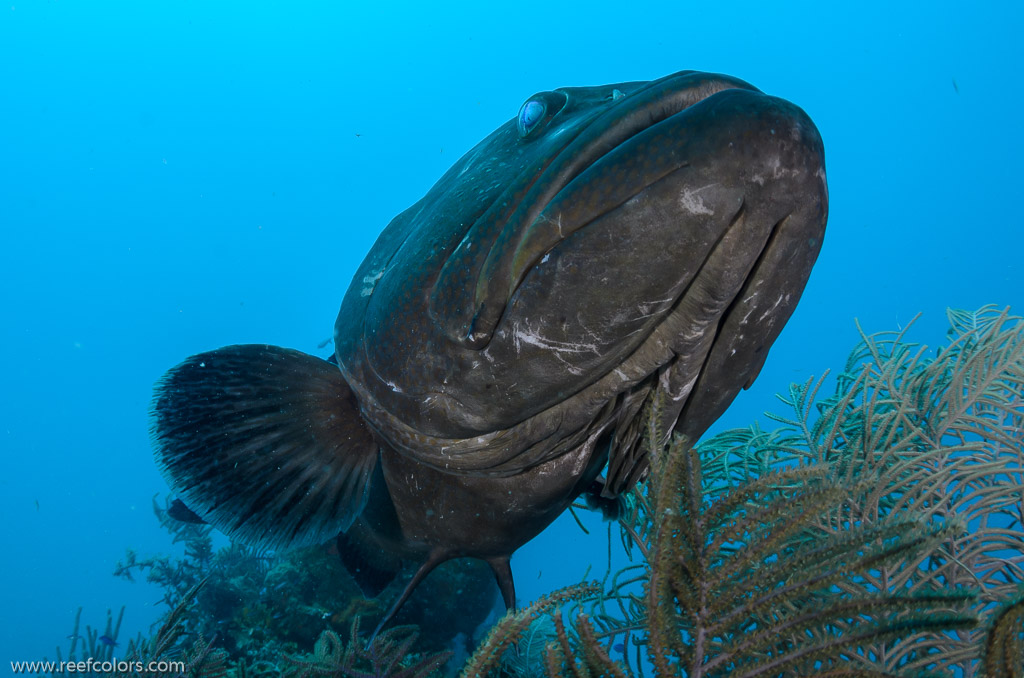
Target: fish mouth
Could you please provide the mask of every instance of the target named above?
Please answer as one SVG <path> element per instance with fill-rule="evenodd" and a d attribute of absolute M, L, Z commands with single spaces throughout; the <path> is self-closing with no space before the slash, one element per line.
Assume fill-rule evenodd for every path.
<path fill-rule="evenodd" d="M 460 299 L 455 312 L 449 310 L 445 329 L 449 339 L 470 349 L 486 348 L 512 296 L 531 269 L 561 242 L 603 214 L 613 210 L 665 176 L 685 165 L 685 159 L 674 157 L 670 149 L 644 148 L 643 143 L 630 147 L 640 134 L 722 91 L 733 89 L 760 91 L 744 81 L 724 75 L 684 71 L 650 82 L 627 94 L 616 97 L 618 90 L 611 91 L 612 102 L 584 119 L 565 123 L 576 127 L 575 135 L 567 138 L 562 148 L 542 167 L 516 182 L 517 201 L 507 192 L 495 204 L 508 205 L 504 219 L 489 210 L 480 220 L 498 219 L 502 226 L 493 239 L 488 255 L 464 289 L 469 298 Z M 647 154 L 657 155 L 657 167 L 631 168 L 629 161 L 620 163 L 619 175 L 607 175 L 598 195 L 598 187 L 585 185 L 592 177 L 588 171 L 615 154 L 623 158 Z M 446 265 L 462 265 L 469 258 L 459 251 L 472 245 L 472 238 L 466 238 Z M 573 104 L 574 89 L 555 90 L 566 96 L 568 108 Z"/>

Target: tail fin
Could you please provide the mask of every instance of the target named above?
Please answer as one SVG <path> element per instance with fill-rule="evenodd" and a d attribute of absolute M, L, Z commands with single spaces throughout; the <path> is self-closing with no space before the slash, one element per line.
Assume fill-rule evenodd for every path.
<path fill-rule="evenodd" d="M 288 548 L 324 542 L 348 528 L 363 507 L 378 448 L 362 418 L 348 386 L 337 367 L 321 359 L 296 351 L 267 345 L 237 345 L 193 356 L 169 371 L 156 385 L 151 413 L 151 434 L 157 461 L 170 485 L 199 516 L 233 537 L 264 548 Z"/>

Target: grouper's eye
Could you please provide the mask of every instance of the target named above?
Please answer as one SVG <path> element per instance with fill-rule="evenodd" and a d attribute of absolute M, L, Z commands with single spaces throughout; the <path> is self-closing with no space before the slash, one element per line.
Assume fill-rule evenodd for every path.
<path fill-rule="evenodd" d="M 521 136 L 526 136 L 540 123 L 544 116 L 545 108 L 544 103 L 534 100 L 530 100 L 521 107 L 518 118 L 518 126 Z"/>
<path fill-rule="evenodd" d="M 546 125 L 565 105 L 567 101 L 567 95 L 560 91 L 538 93 L 521 106 L 517 119 L 517 125 L 520 137 L 525 138 Z"/>

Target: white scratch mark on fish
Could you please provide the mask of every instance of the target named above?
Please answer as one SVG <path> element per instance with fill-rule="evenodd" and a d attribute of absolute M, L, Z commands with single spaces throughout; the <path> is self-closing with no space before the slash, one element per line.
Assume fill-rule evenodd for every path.
<path fill-rule="evenodd" d="M 544 337 L 537 332 L 529 329 L 525 331 L 520 327 L 516 326 L 514 335 L 517 343 L 521 342 L 541 348 L 553 350 L 557 352 L 572 353 L 580 353 L 591 352 L 596 355 L 600 355 L 598 350 L 596 344 L 592 344 L 568 342 L 555 340 Z"/>
<path fill-rule="evenodd" d="M 374 290 L 377 282 L 381 279 L 385 272 L 385 268 L 382 268 L 370 275 L 364 276 L 362 280 L 363 284 L 367 286 L 361 290 L 361 296 L 363 297 L 370 296 Z"/>
<path fill-rule="evenodd" d="M 588 344 L 558 341 L 544 337 L 531 328 L 523 329 L 521 325 L 516 324 L 513 329 L 513 342 L 518 356 L 524 343 L 525 344 L 552 351 L 552 355 L 563 364 L 568 372 L 576 376 L 582 376 L 582 370 L 565 359 L 562 354 L 567 353 L 576 354 L 588 352 L 592 352 L 596 355 L 600 355 L 596 344 Z"/>
<path fill-rule="evenodd" d="M 659 385 L 672 401 L 678 402 L 688 397 L 699 375 L 699 372 L 693 375 L 691 379 L 685 384 L 683 384 L 679 390 L 674 392 L 671 387 L 671 370 L 666 370 L 659 378 Z"/>
<path fill-rule="evenodd" d="M 681 208 L 693 214 L 713 215 L 714 211 L 705 205 L 699 194 L 717 184 L 712 184 L 696 189 L 684 189 L 679 200 L 679 204 Z"/>
<path fill-rule="evenodd" d="M 783 166 L 780 157 L 774 156 L 766 165 L 768 169 L 772 170 L 773 179 L 777 179 L 798 174 L 798 170 L 793 169 Z"/>
<path fill-rule="evenodd" d="M 642 313 L 644 317 L 667 310 L 676 299 L 671 297 L 659 300 L 654 300 L 647 302 L 640 302 L 638 305 L 638 310 Z"/>
<path fill-rule="evenodd" d="M 760 316 L 759 321 L 764 321 L 779 305 L 785 297 L 781 295 L 772 306 L 771 308 L 767 310 Z"/>

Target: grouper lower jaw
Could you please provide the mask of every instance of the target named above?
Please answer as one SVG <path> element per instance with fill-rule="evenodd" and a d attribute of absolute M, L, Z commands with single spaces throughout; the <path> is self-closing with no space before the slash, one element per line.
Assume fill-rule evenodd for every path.
<path fill-rule="evenodd" d="M 416 575 L 377 628 L 382 627 L 431 568 L 451 557 L 473 556 L 490 562 L 507 606 L 516 603 L 509 558 L 586 489 L 613 498 L 631 488 L 648 469 L 641 444 L 641 411 L 655 398 L 662 403 L 659 427 L 696 440 L 761 369 L 769 349 L 796 306 L 822 243 L 828 203 L 821 138 L 804 111 L 728 76 L 683 72 L 660 80 L 542 92 L 452 167 L 425 197 L 386 227 L 354 276 L 335 325 L 336 363 L 268 344 L 230 346 L 190 357 L 157 382 L 152 406 L 151 433 L 157 464 L 189 509 L 233 538 L 262 547 L 289 548 L 337 539 L 347 566 L 360 577 L 359 554 L 383 553 L 382 562 L 419 564 Z M 363 590 L 377 592 L 387 579 L 377 576 Z"/>

